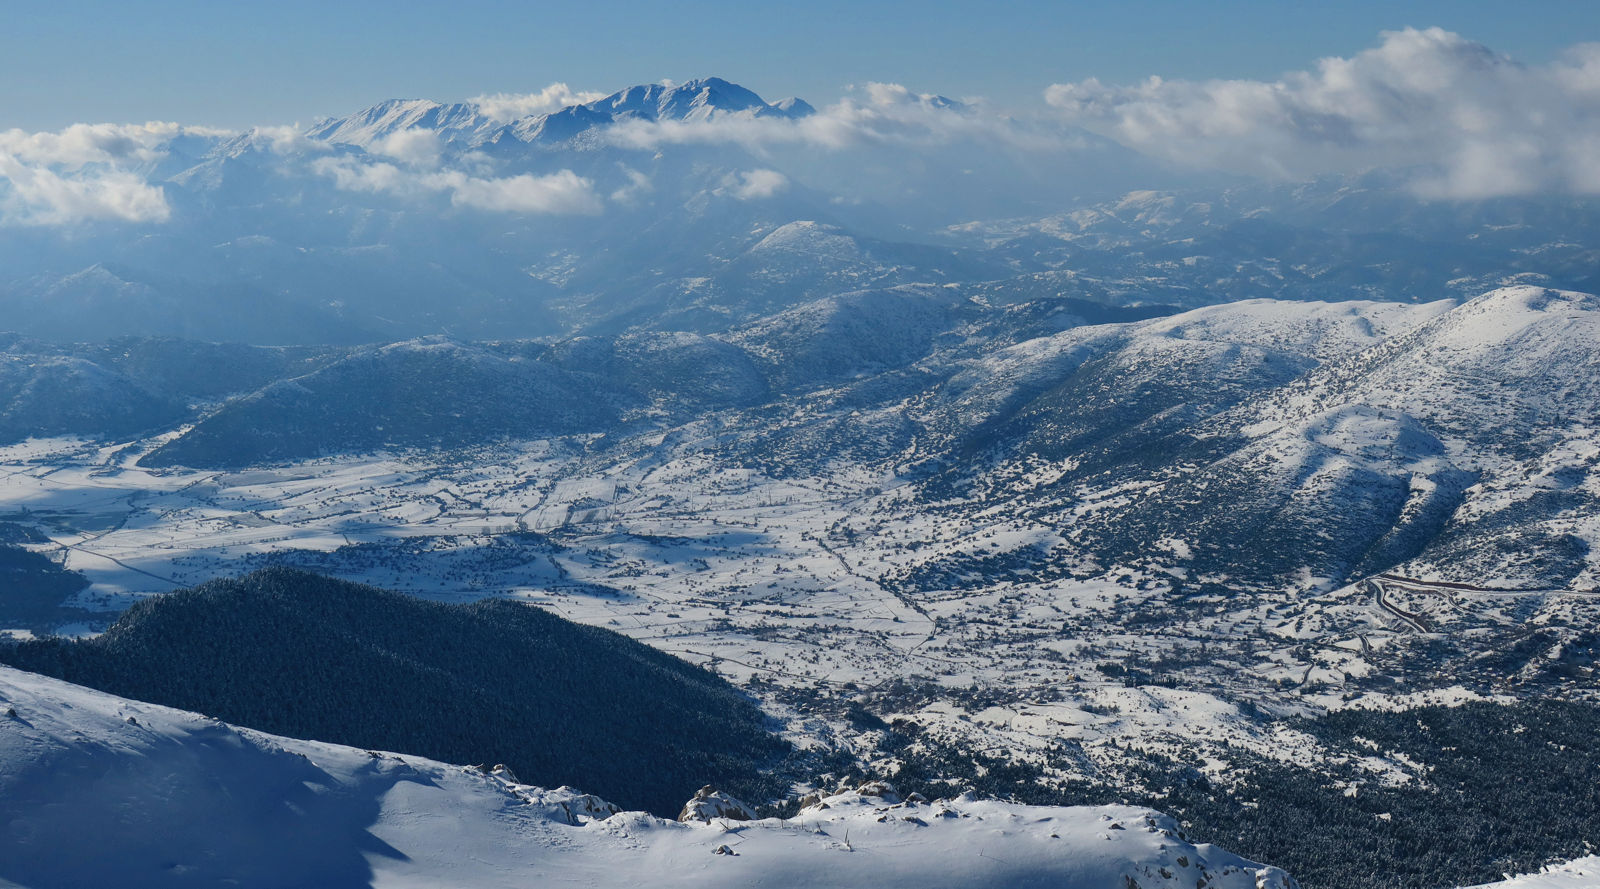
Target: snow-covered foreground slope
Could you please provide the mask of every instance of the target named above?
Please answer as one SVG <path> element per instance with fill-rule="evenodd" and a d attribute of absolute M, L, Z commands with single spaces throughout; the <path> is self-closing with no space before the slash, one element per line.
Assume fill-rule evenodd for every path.
<path fill-rule="evenodd" d="M 1549 867 L 1536 874 L 1525 874 L 1473 889 L 1592 889 L 1600 886 L 1600 856 L 1589 856 L 1584 858 Z"/>
<path fill-rule="evenodd" d="M 972 799 L 903 803 L 865 788 L 827 797 L 789 820 L 679 824 L 640 813 L 612 813 L 606 803 L 571 789 L 543 790 L 469 768 L 244 730 L 192 713 L 135 702 L 7 668 L 0 672 L 0 886 L 527 886 L 531 885 L 847 887 L 1040 886 L 1093 888 L 1135 886 L 1290 887 L 1281 870 L 1261 867 L 1212 846 L 1189 844 L 1169 817 L 1130 807 L 1043 808 Z"/>

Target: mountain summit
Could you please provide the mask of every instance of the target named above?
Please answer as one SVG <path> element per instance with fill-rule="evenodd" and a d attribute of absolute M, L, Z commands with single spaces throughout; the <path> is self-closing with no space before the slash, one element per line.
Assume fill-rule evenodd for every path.
<path fill-rule="evenodd" d="M 800 119 L 816 112 L 810 104 L 793 97 L 769 104 L 752 90 L 720 78 L 712 77 L 671 85 L 662 83 L 632 86 L 593 102 L 567 106 L 559 110 L 506 122 L 488 117 L 476 103 L 443 104 L 421 99 L 391 99 L 346 117 L 322 120 L 306 131 L 307 137 L 332 143 L 366 147 L 407 130 L 432 130 L 444 141 L 472 148 L 487 144 L 503 144 L 508 136 L 518 142 L 552 144 L 565 142 L 591 129 L 625 121 L 702 121 L 726 116 Z"/>
<path fill-rule="evenodd" d="M 696 79 L 676 86 L 660 84 L 631 87 L 586 106 L 591 111 L 610 114 L 614 120 L 637 118 L 648 120 L 701 120 L 720 115 L 736 114 L 754 116 L 802 117 L 814 112 L 809 104 L 797 99 L 789 99 L 777 104 L 768 104 L 759 95 L 741 86 L 719 78 Z"/>

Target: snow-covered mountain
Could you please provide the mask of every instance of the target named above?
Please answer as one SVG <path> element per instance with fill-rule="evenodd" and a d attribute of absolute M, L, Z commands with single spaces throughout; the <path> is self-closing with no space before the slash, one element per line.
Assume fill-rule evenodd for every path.
<path fill-rule="evenodd" d="M 652 84 L 629 87 L 599 100 L 507 121 L 498 120 L 473 103 L 439 103 L 418 99 L 385 101 L 348 117 L 323 120 L 306 130 L 307 138 L 368 148 L 405 131 L 424 131 L 460 148 L 477 149 L 490 145 L 502 153 L 513 141 L 544 146 L 567 142 L 589 131 L 628 121 L 706 121 L 730 117 L 745 119 L 765 117 L 800 119 L 816 112 L 807 102 L 793 98 L 769 104 L 751 90 L 714 76 L 674 85 Z"/>
<path fill-rule="evenodd" d="M 484 117 L 476 106 L 462 103 L 443 104 L 421 99 L 395 99 L 380 103 L 348 117 L 322 121 L 305 130 L 307 137 L 332 143 L 369 147 L 378 141 L 408 130 L 423 130 L 439 134 L 447 139 L 473 142 L 475 138 L 498 129 L 500 125 L 492 119 Z"/>
<path fill-rule="evenodd" d="M 1336 579 L 1388 570 L 1440 579 L 1532 588 L 1591 585 L 1586 456 L 1600 404 L 1591 386 L 1596 370 L 1593 296 L 1525 287 L 1498 290 L 1460 305 L 1239 303 L 1134 325 L 1076 328 L 987 356 L 950 378 L 941 396 L 925 400 L 930 424 L 959 447 L 999 459 L 983 487 L 1033 514 L 1079 511 L 1071 524 L 1076 546 L 1101 562 L 1140 562 L 1172 540 L 1194 540 L 1181 558 L 1155 557 L 1166 566 L 1284 583 L 1297 575 Z M 1049 486 L 1021 484 L 1041 461 L 1060 467 Z M 1097 491 L 1133 485 L 1114 501 L 1083 512 Z"/>
<path fill-rule="evenodd" d="M 819 796 L 791 819 L 671 821 L 616 808 L 570 787 L 551 790 L 520 784 L 510 772 L 449 765 L 417 757 L 268 735 L 195 714 L 123 699 L 0 666 L 0 818 L 9 826 L 0 841 L 0 880 L 18 886 L 125 886 L 440 885 L 488 887 L 577 882 L 599 886 L 703 886 L 709 883 L 781 887 L 1104 886 L 1188 887 L 1200 883 L 1220 889 L 1292 889 L 1283 871 L 1244 860 L 1214 846 L 1190 844 L 1168 816 L 1130 807 L 1046 808 L 975 799 L 901 800 L 881 784 Z"/>
<path fill-rule="evenodd" d="M 600 98 L 509 120 L 502 104 L 399 99 L 303 127 L 265 127 L 236 135 L 178 128 L 137 133 L 139 150 L 124 157 L 114 139 L 94 163 L 51 170 L 90 191 L 100 173 L 137 179 L 151 207 L 136 212 L 119 203 L 90 220 L 19 217 L 0 240 L 0 309 L 19 332 L 64 342 L 136 333 L 274 345 L 375 343 L 440 334 L 472 339 L 671 329 L 709 334 L 842 291 L 920 283 L 955 284 L 996 304 L 1065 295 L 1109 306 L 1200 306 L 1258 298 L 1341 301 L 1359 297 L 1409 302 L 1468 297 L 1511 281 L 1592 291 L 1596 227 L 1590 202 L 1517 199 L 1442 205 L 1357 177 L 1281 186 L 1190 185 L 1078 133 L 1032 132 L 1011 119 L 936 97 L 894 92 L 854 96 L 820 111 L 797 99 L 772 103 L 730 81 L 710 77 L 677 85 L 639 84 Z M 1071 161 L 1036 154 L 1035 145 L 1070 146 Z"/>

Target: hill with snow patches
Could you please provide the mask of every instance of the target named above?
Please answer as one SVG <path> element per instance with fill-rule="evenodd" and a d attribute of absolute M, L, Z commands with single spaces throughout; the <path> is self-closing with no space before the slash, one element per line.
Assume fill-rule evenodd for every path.
<path fill-rule="evenodd" d="M 1130 807 L 1036 808 L 970 798 L 903 801 L 881 785 L 822 796 L 787 820 L 674 822 L 617 808 L 572 788 L 546 789 L 518 783 L 506 770 L 488 772 L 412 756 L 267 735 L 192 713 L 132 701 L 0 667 L 0 850 L 0 881 L 19 886 L 414 886 L 506 887 L 574 882 L 597 886 L 762 885 L 776 887 L 963 887 L 981 885 L 1074 887 L 1206 885 L 1226 889 L 1288 889 L 1294 885 L 1283 872 L 1183 838 L 1176 822 L 1163 815 Z"/>

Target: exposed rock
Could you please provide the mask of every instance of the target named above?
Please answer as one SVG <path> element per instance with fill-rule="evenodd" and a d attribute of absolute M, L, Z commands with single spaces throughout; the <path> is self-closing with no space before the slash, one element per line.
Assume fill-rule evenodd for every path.
<path fill-rule="evenodd" d="M 567 820 L 570 825 L 581 825 L 585 819 L 601 821 L 623 811 L 620 807 L 592 794 L 586 794 L 574 788 L 564 786 L 557 789 L 556 793 L 568 795 L 558 803 Z"/>
<path fill-rule="evenodd" d="M 677 818 L 679 822 L 699 821 L 706 824 L 717 818 L 741 821 L 754 820 L 756 816 L 754 810 L 742 802 L 717 790 L 712 785 L 706 785 L 699 790 L 694 797 L 686 803 Z"/>
<path fill-rule="evenodd" d="M 856 793 L 863 797 L 879 797 L 886 803 L 893 804 L 900 802 L 900 797 L 892 784 L 886 781 L 870 781 L 860 785 L 856 789 Z"/>

